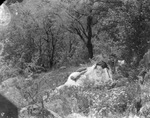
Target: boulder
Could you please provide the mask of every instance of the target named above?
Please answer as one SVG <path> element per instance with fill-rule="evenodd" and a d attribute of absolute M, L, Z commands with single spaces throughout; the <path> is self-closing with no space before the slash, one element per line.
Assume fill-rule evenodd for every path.
<path fill-rule="evenodd" d="M 19 80 L 19 78 L 15 77 L 16 78 L 11 78 L 6 80 L 1 83 L 0 88 L 0 94 L 1 94 L 7 98 L 12 102 L 19 108 L 23 107 L 21 106 L 26 106 L 28 104 L 26 100 L 22 97 L 20 92 L 15 86 L 16 84 Z"/>

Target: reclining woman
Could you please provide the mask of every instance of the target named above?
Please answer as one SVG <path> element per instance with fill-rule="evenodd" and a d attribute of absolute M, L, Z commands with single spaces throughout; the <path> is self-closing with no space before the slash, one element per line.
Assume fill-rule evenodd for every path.
<path fill-rule="evenodd" d="M 76 86 L 85 87 L 83 86 L 87 85 L 87 83 L 94 85 L 100 84 L 106 82 L 110 80 L 112 81 L 112 75 L 111 70 L 107 63 L 103 61 L 101 61 L 95 64 L 90 67 L 86 67 L 81 69 L 79 69 L 76 71 L 70 74 L 66 82 L 62 85 L 56 88 L 59 89 L 60 89 L 64 87 L 65 86 Z"/>

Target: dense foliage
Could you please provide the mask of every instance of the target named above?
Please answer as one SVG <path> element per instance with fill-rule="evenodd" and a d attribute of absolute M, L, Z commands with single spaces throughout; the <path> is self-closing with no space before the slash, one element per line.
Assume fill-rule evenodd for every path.
<path fill-rule="evenodd" d="M 101 54 L 108 56 L 111 54 L 115 54 L 119 58 L 124 58 L 128 63 L 137 66 L 139 62 L 147 50 L 149 45 L 149 2 L 148 0 L 139 0 L 135 1 L 129 0 L 124 1 L 118 0 L 114 1 L 108 0 L 104 1 L 102 0 L 98 1 L 88 0 L 87 1 L 77 0 L 72 1 L 66 0 L 57 1 L 48 0 L 44 1 L 40 0 L 36 1 L 32 0 L 27 0 L 22 3 L 14 3 L 9 6 L 13 15 L 12 21 L 8 29 L 2 34 L 3 36 L 2 40 L 5 44 L 4 56 L 4 60 L 13 65 L 20 63 L 33 63 L 36 65 L 49 69 L 54 67 L 58 67 L 64 65 L 74 65 L 78 64 L 83 63 L 89 59 Z"/>
<path fill-rule="evenodd" d="M 97 118 L 105 116 L 119 118 L 131 112 L 135 114 L 139 113 L 138 105 L 143 105 L 140 111 L 140 115 L 147 117 L 149 114 L 149 78 L 149 73 L 147 73 L 145 80 L 141 80 L 145 83 L 141 86 L 137 76 L 142 69 L 143 68 L 149 69 L 149 61 L 150 53 L 148 52 L 150 39 L 150 1 L 148 0 L 56 0 L 25 0 L 21 3 L 13 2 L 8 5 L 12 15 L 12 20 L 8 27 L 0 32 L 0 40 L 3 48 L 0 60 L 0 82 L 17 76 L 20 79 L 15 83 L 15 87 L 20 91 L 21 95 L 28 103 L 28 115 L 33 115 L 41 118 L 50 117 L 73 117 L 67 115 L 74 113 L 78 113 L 93 118 Z M 126 63 L 125 67 L 119 68 L 120 72 L 112 77 L 114 81 L 97 87 L 75 88 L 74 87 L 57 92 L 54 89 L 65 82 L 69 74 L 77 69 L 82 64 L 90 64 L 90 61 L 98 61 L 104 59 L 107 63 L 112 55 L 117 59 L 124 59 Z M 42 98 L 46 96 L 46 100 Z M 34 109 L 36 110 L 34 114 Z"/>

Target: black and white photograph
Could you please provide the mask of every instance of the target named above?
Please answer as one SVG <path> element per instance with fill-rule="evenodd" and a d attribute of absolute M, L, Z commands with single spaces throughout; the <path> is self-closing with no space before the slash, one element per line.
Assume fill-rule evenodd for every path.
<path fill-rule="evenodd" d="M 4 0 L 0 2 L 0 118 L 150 118 L 150 0 Z"/>

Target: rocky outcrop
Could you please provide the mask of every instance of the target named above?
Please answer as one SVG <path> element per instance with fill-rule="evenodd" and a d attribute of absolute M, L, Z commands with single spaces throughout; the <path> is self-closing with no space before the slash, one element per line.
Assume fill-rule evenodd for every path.
<path fill-rule="evenodd" d="M 0 86 L 0 94 L 4 96 L 10 100 L 12 102 L 19 108 L 23 107 L 21 106 L 26 106 L 28 104 L 26 100 L 22 97 L 20 92 L 15 86 L 15 85 L 19 80 L 19 78 L 17 77 L 13 78 L 10 78 L 2 82 Z"/>

